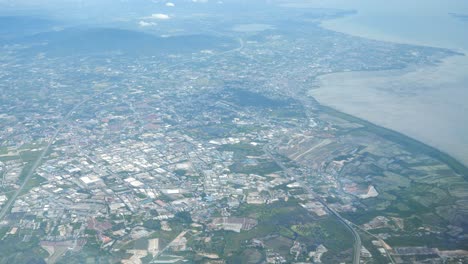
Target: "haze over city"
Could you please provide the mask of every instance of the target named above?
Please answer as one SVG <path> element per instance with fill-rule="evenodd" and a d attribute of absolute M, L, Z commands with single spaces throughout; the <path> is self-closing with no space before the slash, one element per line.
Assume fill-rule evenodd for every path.
<path fill-rule="evenodd" d="M 468 263 L 468 241 L 468 73 L 468 3 L 461 0 L 392 0 L 130 0 L 0 0 L 0 263 L 402 263 Z"/>

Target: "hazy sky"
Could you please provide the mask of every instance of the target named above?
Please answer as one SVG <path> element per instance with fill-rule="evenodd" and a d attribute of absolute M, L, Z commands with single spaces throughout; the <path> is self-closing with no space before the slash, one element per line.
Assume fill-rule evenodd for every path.
<path fill-rule="evenodd" d="M 394 13 L 401 14 L 405 14 L 417 16 L 421 14 L 427 15 L 431 15 L 449 12 L 468 12 L 468 1 L 464 0 L 362 0 L 272 0 L 268 1 L 264 0 L 252 0 L 248 2 L 268 2 L 272 3 L 279 2 L 294 4 L 310 7 L 317 7 L 322 8 L 326 7 L 337 8 L 357 9 L 362 12 L 371 12 L 375 14 Z M 164 5 L 168 2 L 172 2 L 178 4 L 190 3 L 207 4 L 217 4 L 221 2 L 228 2 L 229 0 L 219 1 L 221 0 L 125 0 L 0 0 L 0 6 L 4 7 L 27 8 L 60 9 L 64 7 L 87 7 L 110 8 L 110 9 L 122 7 L 138 9 L 150 6 Z M 238 2 L 245 2 L 239 0 Z"/>
<path fill-rule="evenodd" d="M 249 3 L 260 2 L 292 4 L 300 5 L 304 7 L 315 7 L 322 8 L 326 7 L 337 8 L 356 9 L 361 12 L 378 16 L 388 14 L 398 15 L 425 16 L 438 15 L 449 12 L 468 13 L 468 1 L 464 0 L 362 0 L 250 0 Z M 243 0 L 234 1 L 230 0 L 0 0 L 0 7 L 3 9 L 14 8 L 50 10 L 59 10 L 71 12 L 75 11 L 96 13 L 100 12 L 104 15 L 110 12 L 114 12 L 118 11 L 123 13 L 127 12 L 140 11 L 150 8 L 166 8 L 168 2 L 173 3 L 177 6 L 189 8 L 195 4 L 214 5 L 223 2 L 247 2 Z"/>
<path fill-rule="evenodd" d="M 0 7 L 1 13 L 5 14 L 6 12 L 15 13 L 32 14 L 42 16 L 49 16 L 60 19 L 79 20 L 85 20 L 89 19 L 99 21 L 110 21 L 128 18 L 129 17 L 142 15 L 146 12 L 155 12 L 159 10 L 161 12 L 170 8 L 164 4 L 169 1 L 133 0 L 46 0 L 0 0 Z"/>
<path fill-rule="evenodd" d="M 310 7 L 320 7 L 357 9 L 363 12 L 372 12 L 378 14 L 394 12 L 393 13 L 416 15 L 425 14 L 435 14 L 443 12 L 468 11 L 468 1 L 464 0 L 384 0 L 284 0 L 283 3 L 294 3 L 306 5 Z"/>
<path fill-rule="evenodd" d="M 110 23 L 118 21 L 129 21 L 154 14 L 161 14 L 175 18 L 199 12 L 209 12 L 212 7 L 211 12 L 216 13 L 223 10 L 230 11 L 227 15 L 240 12 L 228 5 L 229 2 L 247 6 L 252 10 L 262 7 L 254 7 L 254 3 L 268 3 L 272 5 L 277 4 L 290 7 L 307 8 L 336 8 L 357 10 L 359 14 L 337 22 L 327 22 L 326 27 L 335 30 L 366 37 L 393 41 L 444 47 L 468 51 L 468 23 L 451 17 L 448 13 L 468 14 L 468 0 L 321 0 L 162 0 L 0 0 L 0 15 L 17 13 L 30 14 L 41 16 L 50 16 L 61 20 L 78 21 L 82 23 Z M 145 25 L 152 22 L 142 21 Z"/>

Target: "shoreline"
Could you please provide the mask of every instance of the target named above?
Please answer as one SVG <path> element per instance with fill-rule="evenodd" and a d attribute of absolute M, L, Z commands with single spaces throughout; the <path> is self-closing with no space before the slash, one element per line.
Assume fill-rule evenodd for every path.
<path fill-rule="evenodd" d="M 380 41 L 397 44 L 409 45 L 446 49 L 456 52 L 461 53 L 465 55 L 468 54 L 468 46 L 466 47 L 461 46 L 457 45 L 453 45 L 438 43 L 429 43 L 425 41 L 420 41 L 390 34 L 386 34 L 381 32 L 371 31 L 367 31 L 371 33 L 364 34 L 358 30 L 352 30 L 339 28 L 338 21 L 345 21 L 353 19 L 353 17 L 360 14 L 357 14 L 336 18 L 325 20 L 320 22 L 318 25 L 324 29 L 357 37 L 378 41 Z"/>
<path fill-rule="evenodd" d="M 319 109 L 326 113 L 364 126 L 368 130 L 373 133 L 400 145 L 410 152 L 418 152 L 423 153 L 446 164 L 448 166 L 468 180 L 468 167 L 448 153 L 438 149 L 398 131 L 378 125 L 365 119 L 343 112 L 332 107 L 320 104 Z"/>
<path fill-rule="evenodd" d="M 463 113 L 468 112 L 468 105 L 464 106 L 464 100 L 468 95 L 468 89 L 461 89 L 457 83 L 453 84 L 450 78 L 433 80 L 434 76 L 443 74 L 458 66 L 461 60 L 464 65 L 468 65 L 468 56 L 450 56 L 440 64 L 416 69 L 410 67 L 402 69 L 375 71 L 357 71 L 329 73 L 317 77 L 318 86 L 308 90 L 308 94 L 317 100 L 319 104 L 356 117 L 385 128 L 398 132 L 423 143 L 449 155 L 468 167 L 468 139 L 462 132 L 467 130 L 468 118 Z M 413 88 L 419 84 L 418 90 Z M 432 76 L 426 80 L 426 76 Z M 434 83 L 437 81 L 442 84 Z"/>
<path fill-rule="evenodd" d="M 307 91 L 321 106 L 368 123 L 380 128 L 397 133 L 419 143 L 424 152 L 428 151 L 427 147 L 433 149 L 428 153 L 433 153 L 435 149 L 439 154 L 431 154 L 451 167 L 459 167 L 458 171 L 463 171 L 464 175 L 468 175 L 468 151 L 463 151 L 464 148 L 468 148 L 468 142 L 458 131 L 468 131 L 468 129 L 461 128 L 459 123 L 463 123 L 463 107 L 456 106 L 461 103 L 456 97 L 464 97 L 458 93 L 468 94 L 463 88 L 468 87 L 468 75 L 458 72 L 453 73 L 449 70 L 460 68 L 467 69 L 458 65 L 468 65 L 468 58 L 466 50 L 461 48 L 456 49 L 425 44 L 426 47 L 436 47 L 464 53 L 461 55 L 448 56 L 436 65 L 431 65 L 420 67 L 410 66 L 402 69 L 375 71 L 357 71 L 330 73 L 317 76 L 318 86 Z M 415 43 L 411 41 L 401 41 L 373 38 L 334 29 L 320 23 L 322 28 L 354 36 L 381 41 L 421 46 L 421 43 Z M 404 92 L 411 93 L 414 86 L 422 92 L 413 97 L 402 95 L 397 92 L 393 93 L 392 89 L 400 89 Z M 436 124 L 446 122 L 437 128 L 441 131 L 430 132 L 433 127 L 424 125 L 432 123 Z M 454 124 L 453 131 L 445 128 L 447 124 Z M 413 126 L 412 121 L 414 117 L 416 122 L 421 124 Z M 352 90 L 353 83 L 361 89 Z M 390 83 L 388 91 L 386 89 L 385 82 Z M 455 76 L 442 76 L 447 72 Z M 445 115 L 440 113 L 440 109 L 445 110 Z M 432 120 L 430 116 L 432 111 L 434 115 Z M 399 110 L 406 107 L 406 112 Z M 456 122 L 458 115 L 462 118 Z M 378 114 L 372 112 L 380 112 L 380 119 Z M 361 105 L 360 109 L 354 105 Z M 349 94 L 343 96 L 342 92 Z M 436 81 L 435 85 L 430 82 Z M 414 102 L 416 107 L 412 108 Z M 363 108 L 362 104 L 368 106 Z M 451 118 L 452 122 L 446 120 Z M 426 119 L 422 121 L 417 118 Z M 427 109 L 431 110 L 426 114 Z M 458 136 L 459 141 L 454 136 Z M 455 163 L 459 165 L 449 165 Z"/>

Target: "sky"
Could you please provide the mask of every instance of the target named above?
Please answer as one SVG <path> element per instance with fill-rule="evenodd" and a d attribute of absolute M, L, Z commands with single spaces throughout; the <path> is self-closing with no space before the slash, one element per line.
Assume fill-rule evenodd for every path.
<path fill-rule="evenodd" d="M 55 18 L 61 20 L 68 20 L 83 21 L 90 20 L 90 22 L 106 22 L 125 19 L 145 14 L 149 10 L 160 13 L 168 11 L 171 7 L 165 4 L 171 1 L 130 0 L 42 0 L 0 0 L 0 9 L 4 15 L 9 13 L 14 14 L 24 14 Z M 148 13 L 150 16 L 152 13 Z"/>
<path fill-rule="evenodd" d="M 290 3 L 304 6 L 324 8 L 335 8 L 358 9 L 363 12 L 372 12 L 378 14 L 389 13 L 393 13 L 413 15 L 419 15 L 424 13 L 429 14 L 434 14 L 442 12 L 455 11 L 457 10 L 462 11 L 467 11 L 468 7 L 468 1 L 464 0 L 394 0 L 390 1 L 386 0 L 283 0 L 282 3 Z"/>
<path fill-rule="evenodd" d="M 226 11 L 228 15 L 235 15 L 236 9 L 227 4 L 231 2 L 246 6 L 253 10 L 261 7 L 253 7 L 254 3 L 264 3 L 289 7 L 304 8 L 333 8 L 353 10 L 357 10 L 357 15 L 338 21 L 325 22 L 324 26 L 330 29 L 347 33 L 375 39 L 432 46 L 445 47 L 462 51 L 468 51 L 468 22 L 458 21 L 448 14 L 455 13 L 468 15 L 468 0 L 317 0 L 0 0 L 0 15 L 10 14 L 30 14 L 42 17 L 50 17 L 60 20 L 78 22 L 82 24 L 110 24 L 116 22 L 132 21 L 142 27 L 152 27 L 160 21 L 186 17 L 196 13 L 209 12 Z"/>
<path fill-rule="evenodd" d="M 291 6 L 293 5 L 305 7 L 332 8 L 357 9 L 361 12 L 378 16 L 387 14 L 419 16 L 436 16 L 442 13 L 453 12 L 468 13 L 468 1 L 464 0 L 356 0 L 250 0 L 251 3 L 257 2 L 280 3 Z M 189 4 L 197 4 L 212 5 L 224 2 L 247 2 L 244 0 L 239 0 L 235 1 L 231 0 L 0 0 L 0 7 L 5 10 L 10 9 L 34 9 L 47 10 L 55 12 L 62 10 L 63 11 L 71 12 L 78 11 L 95 13 L 100 11 L 103 16 L 107 13 L 122 12 L 120 13 L 141 11 L 150 8 L 166 8 L 180 6 L 185 6 L 190 9 Z"/>

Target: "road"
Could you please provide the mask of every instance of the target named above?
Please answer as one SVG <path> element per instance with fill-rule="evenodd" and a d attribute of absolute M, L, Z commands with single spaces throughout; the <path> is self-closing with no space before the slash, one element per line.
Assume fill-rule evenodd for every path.
<path fill-rule="evenodd" d="M 359 264 L 360 262 L 360 254 L 362 246 L 362 243 L 359 235 L 357 231 L 353 228 L 351 223 L 334 210 L 327 205 L 321 198 L 317 198 L 317 200 L 321 202 L 323 206 L 324 206 L 336 217 L 344 224 L 353 235 L 354 239 L 353 262 L 355 264 Z"/>
<path fill-rule="evenodd" d="M 360 256 L 362 244 L 360 237 L 357 231 L 353 228 L 352 223 L 344 218 L 337 212 L 328 206 L 328 205 L 322 198 L 317 196 L 312 190 L 306 187 L 307 185 L 293 173 L 291 171 L 288 167 L 284 166 L 281 161 L 280 161 L 273 155 L 271 153 L 268 148 L 268 144 L 263 147 L 263 150 L 279 167 L 283 169 L 288 176 L 295 179 L 300 185 L 304 187 L 304 189 L 307 193 L 311 195 L 318 201 L 334 216 L 339 219 L 339 221 L 343 223 L 352 234 L 354 239 L 353 252 L 353 264 L 360 264 Z"/>
<path fill-rule="evenodd" d="M 58 127 L 52 136 L 48 139 L 47 144 L 41 152 L 37 159 L 35 161 L 33 165 L 28 172 L 21 186 L 17 189 L 13 195 L 3 207 L 0 213 L 0 221 L 2 221 L 16 200 L 19 195 L 27 184 L 34 174 L 38 166 L 39 166 L 49 150 L 51 146 L 63 128 L 67 121 L 73 114 L 78 108 L 90 100 L 102 94 L 110 89 L 110 87 L 94 95 L 83 100 L 74 106 L 62 119 L 58 125 Z"/>
<path fill-rule="evenodd" d="M 170 242 L 162 249 L 156 254 L 154 256 L 151 262 L 149 263 L 153 263 L 153 261 L 157 260 L 163 253 L 171 247 L 171 245 L 175 243 L 175 241 L 180 240 L 188 231 L 189 230 L 184 230 L 175 238 Z"/>
<path fill-rule="evenodd" d="M 2 173 L 1 171 L 1 175 L 2 181 L 1 179 L 0 187 L 3 187 L 4 185 L 6 175 L 8 172 L 8 171 L 5 165 L 4 164 L 0 165 L 3 167 L 1 169 Z"/>
<path fill-rule="evenodd" d="M 80 106 L 102 94 L 111 89 L 112 88 L 108 88 L 92 96 L 85 99 L 74 106 L 64 117 L 59 124 L 58 127 L 54 133 L 48 140 L 47 144 L 38 157 L 31 168 L 28 172 L 23 182 L 13 195 L 3 207 L 0 213 L 0 221 L 2 221 L 21 192 L 27 184 L 34 174 L 38 166 L 39 166 L 49 150 L 51 146 L 63 128 L 66 122 Z M 226 51 L 214 54 L 200 58 L 199 59 L 203 60 L 208 59 L 212 57 L 224 55 L 235 52 L 241 51 L 244 47 L 244 43 L 243 39 L 239 38 L 239 47 Z M 167 70 L 181 65 L 186 63 L 193 62 L 195 59 L 191 59 L 185 61 L 162 68 L 161 70 Z"/>
<path fill-rule="evenodd" d="M 373 234 L 357 225 L 348 221 L 349 223 L 350 224 L 358 229 L 362 232 L 365 233 L 370 236 L 375 238 L 377 240 L 383 243 L 385 243 L 385 241 L 381 238 Z M 397 264 L 396 263 L 393 258 L 391 254 L 387 248 L 385 247 L 383 247 L 386 253 L 387 258 L 389 259 L 390 263 L 395 264 Z"/>
<path fill-rule="evenodd" d="M 66 122 L 80 106 L 102 94 L 111 89 L 112 88 L 108 88 L 95 94 L 94 95 L 83 100 L 74 106 L 64 117 L 58 125 L 58 127 L 52 136 L 48 140 L 47 144 L 38 157 L 31 168 L 28 172 L 23 182 L 13 195 L 3 207 L 0 213 L 0 221 L 2 221 L 21 192 L 27 184 L 34 174 L 38 166 L 39 166 L 49 150 L 51 146 L 63 128 Z M 244 47 L 244 43 L 243 39 L 239 38 L 239 47 L 226 51 L 214 54 L 204 57 L 198 59 L 204 60 L 208 59 L 212 57 L 226 55 L 226 54 L 241 51 Z M 162 68 L 161 70 L 167 70 L 181 65 L 187 63 L 192 62 L 196 59 L 190 59 L 185 61 Z"/>

